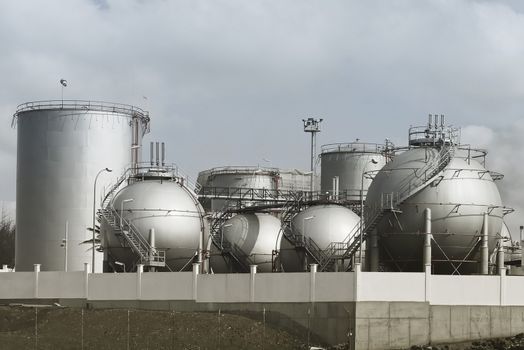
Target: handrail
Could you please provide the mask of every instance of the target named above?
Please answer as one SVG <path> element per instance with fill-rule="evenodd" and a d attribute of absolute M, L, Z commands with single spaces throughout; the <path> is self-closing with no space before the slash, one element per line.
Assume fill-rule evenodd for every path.
<path fill-rule="evenodd" d="M 257 188 L 235 187 L 201 187 L 197 195 L 202 198 L 219 199 L 241 199 L 255 201 L 273 201 L 284 202 L 296 199 L 297 195 L 301 194 L 306 199 L 312 201 L 319 200 L 340 201 L 345 202 L 359 200 L 361 189 L 339 191 L 335 196 L 332 191 L 325 192 L 319 191 L 314 192 L 299 190 L 287 190 L 277 189 Z M 367 193 L 367 189 L 363 192 Z"/>
<path fill-rule="evenodd" d="M 102 203 L 104 208 L 109 202 L 125 180 L 132 177 L 136 178 L 140 178 L 140 176 L 144 176 L 149 172 L 155 172 L 172 173 L 173 177 L 179 179 L 181 184 L 185 187 L 196 193 L 200 191 L 201 187 L 199 183 L 193 180 L 183 172 L 182 172 L 178 166 L 174 163 L 162 166 L 151 165 L 149 162 L 140 162 L 134 167 L 130 166 L 126 167 L 116 182 L 108 191 L 104 196 Z M 137 172 L 137 174 L 132 175 L 133 172 Z"/>
<path fill-rule="evenodd" d="M 17 106 L 17 109 L 14 116 L 27 111 L 54 109 L 92 110 L 97 111 L 128 114 L 149 120 L 148 112 L 138 107 L 132 105 L 101 101 L 79 100 L 38 100 L 40 101 L 35 101 L 23 103 Z"/>
<path fill-rule="evenodd" d="M 140 255 L 141 259 L 149 262 L 154 261 L 165 262 L 160 260 L 163 255 L 165 255 L 165 251 L 152 247 L 148 241 L 141 235 L 135 225 L 129 220 L 125 218 L 113 208 L 111 208 L 111 213 L 115 218 L 122 226 L 122 230 L 128 229 L 127 230 L 137 241 L 139 245 L 136 247 L 135 243 L 124 234 L 123 235 L 130 245 L 134 247 L 136 252 Z"/>
<path fill-rule="evenodd" d="M 420 168 L 423 172 L 418 175 L 414 171 L 414 173 L 406 184 L 398 190 L 398 201 L 397 205 L 401 203 L 416 193 L 431 180 L 450 162 L 454 152 L 454 146 L 449 147 L 443 146 L 438 155 L 432 161 L 428 163 L 426 167 Z"/>
<path fill-rule="evenodd" d="M 401 181 L 402 185 L 399 192 L 395 193 L 383 193 L 379 205 L 365 211 L 364 216 L 353 228 L 342 242 L 331 242 L 324 251 L 325 260 L 320 265 L 320 272 L 328 267 L 338 256 L 343 257 L 348 257 L 352 255 L 360 245 L 360 235 L 364 236 L 369 229 L 373 227 L 376 223 L 384 214 L 386 210 L 395 210 L 403 202 L 427 186 L 449 163 L 453 157 L 454 151 L 454 146 L 443 146 L 436 156 L 429 162 L 417 172 L 417 170 Z"/>
<path fill-rule="evenodd" d="M 367 153 L 382 153 L 387 150 L 386 145 L 382 144 L 373 143 L 357 142 L 351 142 L 349 143 L 336 143 L 326 144 L 321 146 L 321 154 L 325 153 L 336 152 L 344 152 Z"/>

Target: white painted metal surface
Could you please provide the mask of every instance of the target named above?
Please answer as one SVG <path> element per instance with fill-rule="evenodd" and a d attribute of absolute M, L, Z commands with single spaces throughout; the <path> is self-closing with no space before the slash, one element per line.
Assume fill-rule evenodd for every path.
<path fill-rule="evenodd" d="M 135 107 L 117 104 L 85 101 L 43 101 L 21 105 L 15 115 L 18 131 L 16 247 L 16 271 L 31 271 L 34 263 L 40 263 L 43 271 L 59 271 L 64 269 L 64 252 L 60 245 L 64 235 L 63 226 L 69 222 L 68 243 L 68 271 L 84 270 L 84 263 L 91 262 L 91 245 L 81 243 L 91 239 L 93 186 L 95 176 L 100 169 L 108 167 L 115 171 L 110 174 L 103 174 L 98 181 L 96 198 L 100 198 L 103 192 L 131 162 L 132 122 L 133 117 L 138 118 L 141 128 L 139 136 L 148 131 L 149 118 L 145 112 Z M 101 271 L 102 256 L 98 255 L 96 270 Z"/>
<path fill-rule="evenodd" d="M 331 242 L 343 242 L 348 239 L 348 235 L 353 231 L 358 224 L 360 220 L 359 216 L 349 209 L 345 207 L 337 205 L 318 205 L 310 207 L 296 215 L 292 220 L 291 227 L 293 234 L 311 238 L 321 250 L 327 249 Z M 280 260 L 285 271 L 304 271 L 308 264 L 313 262 L 308 257 L 303 254 L 302 250 L 298 250 L 284 237 L 281 238 Z"/>
<path fill-rule="evenodd" d="M 237 245 L 253 264 L 258 265 L 258 272 L 272 272 L 272 250 L 280 248 L 279 233 L 281 224 L 279 219 L 269 214 L 256 213 L 254 214 L 239 214 L 228 220 L 223 226 L 222 230 L 224 239 L 233 244 Z"/>
<path fill-rule="evenodd" d="M 383 145 L 356 142 L 354 143 L 322 145 L 321 162 L 321 192 L 324 194 L 328 193 L 332 195 L 332 182 L 334 177 L 338 176 L 339 182 L 339 193 L 346 194 L 345 198 L 356 201 L 360 200 L 360 192 L 363 188 L 364 196 L 372 181 L 370 178 L 363 178 L 363 187 L 362 189 L 362 176 L 364 172 L 380 170 L 386 163 L 386 158 L 384 154 L 385 148 Z"/>
<path fill-rule="evenodd" d="M 121 212 L 123 207 L 123 217 L 130 221 L 138 230 L 146 240 L 150 241 L 150 230 L 154 229 L 155 248 L 166 249 L 166 262 L 174 272 L 184 267 L 190 268 L 192 259 L 198 251 L 201 232 L 201 220 L 202 210 L 193 194 L 185 187 L 174 181 L 163 179 L 152 179 L 134 183 L 122 189 L 109 205 Z M 130 268 L 138 257 L 130 249 L 122 247 L 119 240 L 112 231 L 111 227 L 103 225 L 101 229 L 104 249 L 108 249 L 114 259 L 125 262 Z"/>
<path fill-rule="evenodd" d="M 433 251 L 433 259 L 450 259 L 455 260 L 476 259 L 476 251 L 472 251 L 482 230 L 484 212 L 489 214 L 489 226 L 488 230 L 489 251 L 493 250 L 497 236 L 501 234 L 503 211 L 501 198 L 497 187 L 488 171 L 477 160 L 454 157 L 444 170 L 439 178 L 401 204 L 397 214 L 383 217 L 377 228 L 382 246 L 387 248 L 391 257 L 398 261 L 421 259 L 422 241 L 416 234 L 424 231 L 424 209 L 430 208 L 432 213 L 432 234 L 438 245 Z M 436 150 L 432 148 L 415 148 L 398 155 L 378 173 L 369 189 L 366 201 L 366 209 L 389 204 L 387 199 L 395 196 L 407 177 L 423 167 L 427 159 L 435 155 Z"/>

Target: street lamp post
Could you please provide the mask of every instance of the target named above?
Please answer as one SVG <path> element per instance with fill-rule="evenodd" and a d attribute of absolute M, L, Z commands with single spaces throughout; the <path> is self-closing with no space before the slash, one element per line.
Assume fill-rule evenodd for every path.
<path fill-rule="evenodd" d="M 324 119 L 307 118 L 309 119 L 303 119 L 304 132 L 311 133 L 311 160 L 310 169 L 312 173 L 310 181 L 310 191 L 313 192 L 314 190 L 314 176 L 316 172 L 315 166 L 316 140 L 316 134 L 321 131 L 320 124 Z"/>
<path fill-rule="evenodd" d="M 360 200 L 360 225 L 359 246 L 359 263 L 362 264 L 362 252 L 363 236 L 364 214 L 364 179 L 366 172 L 363 172 L 361 178 Z"/>
<path fill-rule="evenodd" d="M 95 177 L 94 183 L 93 196 L 93 202 L 92 223 L 92 273 L 95 273 L 95 242 L 96 230 L 95 226 L 96 218 L 96 188 L 97 182 L 99 175 L 103 172 L 111 172 L 113 171 L 109 168 L 104 168 L 99 171 Z"/>
<path fill-rule="evenodd" d="M 62 243 L 60 245 L 63 249 L 64 247 L 64 271 L 67 272 L 68 270 L 68 221 L 66 221 L 65 224 L 65 228 L 64 239 L 62 239 Z"/>

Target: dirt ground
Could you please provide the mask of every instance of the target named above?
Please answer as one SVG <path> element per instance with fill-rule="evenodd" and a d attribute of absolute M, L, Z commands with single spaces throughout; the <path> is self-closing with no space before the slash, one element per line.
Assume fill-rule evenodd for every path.
<path fill-rule="evenodd" d="M 409 350 L 524 350 L 524 332 L 513 337 L 488 339 L 470 342 L 443 344 L 428 346 L 414 346 Z"/>
<path fill-rule="evenodd" d="M 263 320 L 257 321 L 238 315 L 211 313 L 182 313 L 178 312 L 110 309 L 100 310 L 52 307 L 0 306 L 0 350 L 18 349 L 91 349 L 95 350 L 106 349 L 212 349 L 306 349 L 303 341 L 285 332 L 264 324 Z"/>

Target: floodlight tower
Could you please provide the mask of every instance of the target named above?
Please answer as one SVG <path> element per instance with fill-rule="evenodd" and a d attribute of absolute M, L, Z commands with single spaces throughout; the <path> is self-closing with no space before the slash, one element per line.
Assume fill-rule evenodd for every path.
<path fill-rule="evenodd" d="M 321 131 L 320 124 L 324 119 L 307 118 L 302 120 L 304 125 L 304 132 L 311 133 L 311 164 L 310 168 L 311 172 L 310 189 L 313 193 L 314 189 L 314 179 L 316 172 L 315 166 L 316 150 L 316 134 Z"/>

